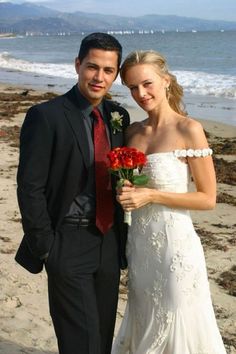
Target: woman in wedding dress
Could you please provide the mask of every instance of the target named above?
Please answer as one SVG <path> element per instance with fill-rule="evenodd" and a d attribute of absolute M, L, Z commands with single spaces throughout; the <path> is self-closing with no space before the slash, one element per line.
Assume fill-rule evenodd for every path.
<path fill-rule="evenodd" d="M 135 101 L 149 116 L 141 122 L 133 123 L 127 130 L 127 145 L 143 151 L 147 156 L 147 162 L 142 172 L 149 176 L 148 184 L 143 187 L 135 187 L 128 182 L 119 190 L 117 198 L 125 211 L 132 211 L 132 223 L 129 229 L 127 245 L 128 273 L 128 300 L 123 322 L 113 345 L 112 354 L 222 354 L 226 353 L 213 310 L 203 250 L 199 238 L 194 229 L 189 210 L 205 210 L 214 208 L 216 199 L 216 182 L 211 150 L 208 145 L 201 123 L 186 116 L 182 103 L 183 88 L 177 83 L 175 76 L 168 71 L 166 60 L 159 53 L 152 51 L 132 52 L 125 60 L 121 69 L 121 77 L 123 82 L 129 89 Z M 191 176 L 195 184 L 195 190 L 188 191 Z"/>

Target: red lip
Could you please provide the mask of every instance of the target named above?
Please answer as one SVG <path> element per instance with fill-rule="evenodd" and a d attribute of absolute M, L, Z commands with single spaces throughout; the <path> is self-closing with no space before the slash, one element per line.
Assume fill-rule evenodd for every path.
<path fill-rule="evenodd" d="M 148 103 L 150 99 L 146 99 L 144 100 L 140 100 L 140 104 L 147 104 Z"/>

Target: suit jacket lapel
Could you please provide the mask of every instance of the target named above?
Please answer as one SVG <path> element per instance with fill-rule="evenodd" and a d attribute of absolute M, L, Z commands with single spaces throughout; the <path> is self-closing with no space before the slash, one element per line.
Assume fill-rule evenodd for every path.
<path fill-rule="evenodd" d="M 89 156 L 89 145 L 85 127 L 84 122 L 84 118 L 80 110 L 77 105 L 77 101 L 73 87 L 65 96 L 65 100 L 64 104 L 65 108 L 65 114 L 68 121 L 75 135 L 83 157 L 84 161 L 86 167 L 89 168 L 90 161 Z M 111 148 L 117 147 L 123 145 L 123 132 L 119 132 L 113 133 L 110 123 L 111 118 L 112 106 L 108 101 L 104 101 L 104 107 L 108 119 L 110 135 L 111 143 Z"/>
<path fill-rule="evenodd" d="M 89 145 L 85 128 L 84 122 L 84 118 L 81 112 L 77 106 L 75 96 L 74 98 L 73 87 L 72 89 L 65 97 L 65 114 L 68 120 L 71 127 L 74 132 L 84 160 L 85 165 L 88 169 L 89 165 Z"/>

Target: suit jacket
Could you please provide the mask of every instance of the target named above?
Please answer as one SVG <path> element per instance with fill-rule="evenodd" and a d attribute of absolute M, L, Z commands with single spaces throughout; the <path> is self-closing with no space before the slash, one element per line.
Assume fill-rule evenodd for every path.
<path fill-rule="evenodd" d="M 16 261 L 29 271 L 33 273 L 39 273 L 43 268 L 43 261 L 40 257 L 48 253 L 52 245 L 55 234 L 75 197 L 83 187 L 89 168 L 88 161 L 89 147 L 81 111 L 79 109 L 74 86 L 70 91 L 47 102 L 36 105 L 29 109 L 21 129 L 20 144 L 20 157 L 17 178 L 17 193 L 19 206 L 21 213 L 24 236 L 15 257 Z M 111 112 L 118 111 L 123 117 L 123 131 L 113 134 L 110 126 L 111 147 L 122 146 L 124 141 L 124 130 L 129 124 L 129 115 L 127 111 L 116 103 L 110 100 L 104 100 L 104 106 L 107 116 L 111 118 Z M 121 268 L 126 268 L 125 245 L 127 234 L 127 228 L 123 221 L 123 212 L 119 204 L 115 202 L 115 222 L 119 230 Z M 114 202 L 115 200 L 115 186 L 113 180 Z"/>

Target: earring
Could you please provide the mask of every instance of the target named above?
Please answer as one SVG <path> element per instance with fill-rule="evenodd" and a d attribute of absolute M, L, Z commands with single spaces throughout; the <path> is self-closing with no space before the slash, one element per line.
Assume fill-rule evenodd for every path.
<path fill-rule="evenodd" d="M 168 101 L 170 97 L 170 89 L 168 85 L 166 88 L 166 95 Z"/>

